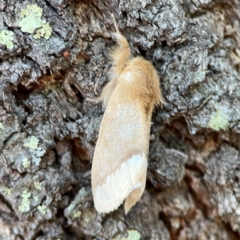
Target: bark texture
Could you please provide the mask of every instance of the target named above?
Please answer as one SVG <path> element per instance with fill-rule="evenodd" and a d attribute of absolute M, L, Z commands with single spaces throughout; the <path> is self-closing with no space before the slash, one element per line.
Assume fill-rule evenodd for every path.
<path fill-rule="evenodd" d="M 227 240 L 240 238 L 240 78 L 240 4 L 238 0 L 146 0 L 142 1 L 128 0 L 86 1 L 48 0 L 0 0 L 0 238 L 5 240 L 80 239 L 157 239 L 168 240 L 206 239 Z M 111 64 L 108 58 L 109 49 L 115 44 L 111 37 L 114 29 L 111 13 L 115 15 L 122 33 L 128 38 L 134 55 L 141 55 L 154 63 L 159 73 L 162 91 L 165 101 L 163 108 L 156 109 L 152 121 L 147 186 L 141 201 L 125 216 L 122 207 L 110 214 L 103 215 L 97 214 L 93 207 L 90 170 L 91 162 L 100 124 L 104 109 L 101 104 L 94 105 L 86 99 L 98 96 L 108 80 L 108 74 Z M 31 24 L 48 23 L 52 31 L 50 37 L 35 39 L 38 27 L 32 33 L 23 31 L 21 11 L 30 5 L 36 5 L 42 9 L 41 19 L 35 16 L 33 22 L 25 20 L 25 24 L 30 28 Z M 6 38 L 1 35 L 7 29 Z"/>

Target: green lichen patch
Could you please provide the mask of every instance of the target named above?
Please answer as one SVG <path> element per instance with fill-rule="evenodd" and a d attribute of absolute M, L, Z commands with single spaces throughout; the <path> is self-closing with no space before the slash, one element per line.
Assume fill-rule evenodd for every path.
<path fill-rule="evenodd" d="M 38 181 L 36 181 L 35 183 L 34 181 L 34 185 L 35 189 L 40 190 L 42 190 L 42 187 L 40 182 Z"/>
<path fill-rule="evenodd" d="M 48 210 L 46 205 L 39 205 L 37 208 L 38 211 L 43 215 L 45 215 L 47 211 Z"/>
<path fill-rule="evenodd" d="M 0 130 L 4 130 L 4 127 L 2 123 L 0 121 Z"/>
<path fill-rule="evenodd" d="M 19 211 L 23 212 L 27 212 L 30 211 L 30 201 L 31 193 L 26 190 L 24 190 L 21 196 L 22 197 L 21 204 L 19 207 Z"/>
<path fill-rule="evenodd" d="M 6 196 L 10 196 L 12 193 L 12 188 L 2 187 L 4 188 L 0 188 L 0 192 L 1 192 Z"/>
<path fill-rule="evenodd" d="M 222 129 L 223 130 L 225 130 L 228 126 L 229 125 L 228 116 L 221 111 L 222 110 L 218 110 L 213 114 L 212 114 L 209 122 L 207 126 L 212 129 L 216 131 L 218 131 Z"/>
<path fill-rule="evenodd" d="M 37 196 L 33 196 L 33 200 L 37 202 L 39 199 L 39 197 Z"/>
<path fill-rule="evenodd" d="M 42 25 L 42 21 L 41 19 L 43 11 L 41 8 L 34 4 L 32 5 L 27 5 L 27 8 L 22 10 L 20 14 L 21 19 L 22 18 L 19 24 L 21 28 L 21 31 L 29 33 L 33 33 L 35 30 L 36 29 L 41 27 Z"/>
<path fill-rule="evenodd" d="M 0 44 L 2 44 L 6 46 L 8 50 L 9 49 L 12 49 L 13 47 L 14 46 L 12 40 L 13 42 L 14 36 L 13 38 L 14 33 L 11 31 L 6 30 L 2 30 L 0 33 Z"/>
<path fill-rule="evenodd" d="M 26 157 L 25 156 L 22 160 L 23 167 L 25 168 L 29 168 L 30 164 L 30 160 Z"/>
<path fill-rule="evenodd" d="M 67 211 L 72 212 L 75 207 L 75 205 L 73 203 L 69 205 L 67 209 Z"/>
<path fill-rule="evenodd" d="M 39 166 L 41 161 L 41 157 L 45 154 L 46 151 L 41 148 L 43 147 L 39 146 L 38 147 L 39 139 L 34 136 L 30 136 L 24 140 L 24 142 L 23 146 L 27 148 L 28 148 L 29 152 L 31 155 L 31 162 L 37 166 Z"/>
<path fill-rule="evenodd" d="M 129 230 L 128 232 L 128 236 L 127 238 L 123 237 L 122 238 L 119 234 L 116 238 L 113 239 L 116 240 L 140 240 L 141 238 L 141 234 L 136 230 Z"/>
<path fill-rule="evenodd" d="M 33 5 L 27 5 L 26 9 L 22 9 L 20 15 L 21 19 L 22 18 L 29 16 L 36 17 L 40 17 L 41 19 L 43 12 L 42 8 L 39 7 L 35 4 L 31 4 Z"/>
<path fill-rule="evenodd" d="M 22 32 L 25 32 L 33 34 L 36 29 L 38 29 L 36 32 L 36 34 L 34 36 L 35 39 L 40 39 L 38 38 L 44 37 L 45 39 L 49 39 L 51 35 L 52 31 L 52 29 L 49 24 L 44 20 L 42 20 L 43 9 L 34 4 L 30 5 L 27 5 L 26 9 L 23 9 L 20 14 L 21 19 L 19 23 Z"/>
<path fill-rule="evenodd" d="M 82 214 L 81 211 L 77 211 L 75 212 L 74 212 L 73 216 L 74 220 L 75 218 L 79 218 L 81 215 Z"/>
<path fill-rule="evenodd" d="M 42 25 L 42 20 L 39 18 L 27 17 L 23 19 L 20 22 L 21 31 L 23 32 L 32 33 L 36 30 L 34 29 L 40 28 Z"/>
<path fill-rule="evenodd" d="M 35 35 L 34 36 L 35 39 L 40 39 L 38 38 L 44 37 L 45 39 L 49 39 L 52 33 L 52 29 L 49 24 L 50 23 L 45 23 L 47 24 L 43 24 L 41 29 L 39 29 L 37 30 Z"/>
<path fill-rule="evenodd" d="M 34 136 L 32 136 L 27 138 L 26 138 L 24 142 L 23 146 L 30 149 L 35 150 L 38 146 L 39 139 Z"/>

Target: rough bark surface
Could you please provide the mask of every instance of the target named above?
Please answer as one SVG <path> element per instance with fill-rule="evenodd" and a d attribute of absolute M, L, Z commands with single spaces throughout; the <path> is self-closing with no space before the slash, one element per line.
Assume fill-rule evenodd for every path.
<path fill-rule="evenodd" d="M 0 0 L 0 33 L 4 30 L 10 31 L 14 34 L 6 44 L 0 43 L 0 239 L 14 240 L 69 239 L 180 239 L 209 239 L 224 240 L 240 238 L 240 80 L 240 4 L 238 0 L 148 0 L 140 1 L 128 0 L 86 1 L 48 0 Z M 108 80 L 108 73 L 111 66 L 108 56 L 109 49 L 115 44 L 111 37 L 114 29 L 111 13 L 115 15 L 121 31 L 129 41 L 134 55 L 141 55 L 153 62 L 159 73 L 162 91 L 165 101 L 163 108 L 156 109 L 152 121 L 147 186 L 141 201 L 125 216 L 122 207 L 110 214 L 100 215 L 94 210 L 91 189 L 91 162 L 101 120 L 104 110 L 101 104 L 94 105 L 85 99 L 98 96 Z M 50 25 L 52 32 L 49 38 L 34 39 L 37 28 L 32 34 L 23 31 L 20 26 L 22 10 L 34 4 L 42 9 L 42 19 Z"/>

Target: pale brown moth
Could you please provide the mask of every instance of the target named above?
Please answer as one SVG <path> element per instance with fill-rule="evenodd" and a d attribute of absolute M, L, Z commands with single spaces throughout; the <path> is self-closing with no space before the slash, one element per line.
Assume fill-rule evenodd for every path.
<path fill-rule="evenodd" d="M 147 168 L 147 160 L 149 149 L 149 142 L 151 119 L 152 113 L 154 106 L 163 102 L 163 98 L 160 89 L 158 75 L 153 65 L 148 61 L 140 57 L 131 58 L 131 51 L 126 38 L 120 33 L 114 17 L 114 22 L 116 31 L 115 36 L 118 46 L 110 55 L 113 65 L 110 76 L 111 80 L 104 88 L 101 95 L 96 101 L 103 101 L 106 106 L 106 109 L 102 121 L 94 154 L 92 168 L 92 189 L 95 208 L 100 213 L 108 213 L 118 208 L 125 200 L 124 208 L 126 215 L 141 197 L 145 188 Z"/>

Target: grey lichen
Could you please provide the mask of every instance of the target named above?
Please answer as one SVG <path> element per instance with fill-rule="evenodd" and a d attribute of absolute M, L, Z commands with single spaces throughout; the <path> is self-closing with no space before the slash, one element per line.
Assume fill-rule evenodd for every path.
<path fill-rule="evenodd" d="M 12 49 L 13 47 L 14 46 L 12 40 L 13 42 L 14 36 L 13 38 L 14 33 L 12 31 L 6 30 L 2 30 L 0 33 L 0 44 L 2 44 L 6 46 L 8 50 L 9 49 Z M 0 130 L 1 128 L 1 122 L 0 124 Z"/>
<path fill-rule="evenodd" d="M 34 153 L 33 154 L 32 159 L 34 163 L 38 166 L 39 166 L 41 159 L 41 157 L 45 154 L 45 150 L 44 150 L 40 147 L 39 147 L 35 150 L 30 152 Z"/>
<path fill-rule="evenodd" d="M 49 24 L 44 20 L 42 20 L 43 9 L 34 4 L 30 5 L 27 5 L 27 8 L 22 10 L 20 14 L 21 19 L 19 23 L 20 27 L 21 27 L 21 31 L 33 34 L 36 29 L 38 29 L 36 32 L 36 34 L 34 36 L 35 39 L 40 39 L 38 38 L 44 37 L 45 39 L 49 39 L 51 35 L 52 31 L 52 30 Z"/>
<path fill-rule="evenodd" d="M 68 218 L 69 223 L 72 223 L 78 220 L 80 224 L 86 228 L 92 228 L 95 223 L 96 219 L 96 215 L 92 210 L 91 204 L 90 202 L 92 197 L 90 192 L 85 190 L 85 188 L 81 188 L 76 197 L 64 211 L 64 215 Z"/>

